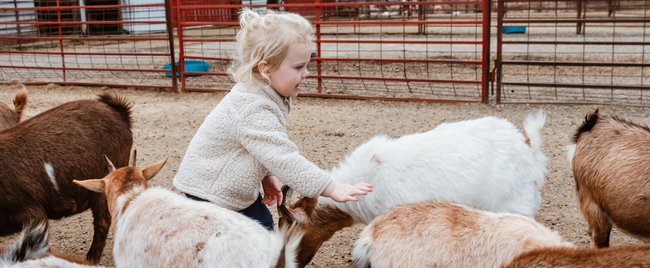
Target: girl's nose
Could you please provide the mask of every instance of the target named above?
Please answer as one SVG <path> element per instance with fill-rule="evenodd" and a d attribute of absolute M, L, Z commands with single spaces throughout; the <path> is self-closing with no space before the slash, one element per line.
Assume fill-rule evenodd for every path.
<path fill-rule="evenodd" d="M 309 71 L 305 68 L 305 70 L 303 74 L 303 77 L 307 77 L 309 75 Z"/>

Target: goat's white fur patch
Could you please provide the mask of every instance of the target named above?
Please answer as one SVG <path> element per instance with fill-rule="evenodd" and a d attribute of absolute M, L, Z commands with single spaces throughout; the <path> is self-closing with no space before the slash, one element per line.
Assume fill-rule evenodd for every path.
<path fill-rule="evenodd" d="M 54 169 L 51 163 L 47 162 L 45 162 L 44 167 L 46 173 L 51 182 L 54 187 L 54 189 L 58 191 L 59 189 L 54 173 Z"/>

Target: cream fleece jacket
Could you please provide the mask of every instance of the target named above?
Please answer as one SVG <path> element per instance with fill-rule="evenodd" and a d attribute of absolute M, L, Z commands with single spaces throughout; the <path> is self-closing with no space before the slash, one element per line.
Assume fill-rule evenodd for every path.
<path fill-rule="evenodd" d="M 231 90 L 208 115 L 192 139 L 182 160 L 178 171 L 173 181 L 173 185 L 182 192 L 208 200 L 220 206 L 237 211 L 247 208 L 255 201 L 259 193 L 261 180 L 268 174 L 274 175 L 302 195 L 313 197 L 320 195 L 331 181 L 328 173 L 322 170 L 299 153 L 297 146 L 289 140 L 286 130 L 286 125 L 289 109 L 289 102 L 269 87 L 238 83 Z"/>

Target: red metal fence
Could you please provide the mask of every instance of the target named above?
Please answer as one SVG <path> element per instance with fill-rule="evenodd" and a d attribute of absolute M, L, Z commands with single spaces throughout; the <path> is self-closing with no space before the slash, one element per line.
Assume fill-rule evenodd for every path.
<path fill-rule="evenodd" d="M 202 91 L 227 90 L 233 85 L 226 72 L 231 58 L 238 26 L 236 14 L 244 5 L 258 11 L 270 8 L 300 13 L 312 21 L 316 30 L 315 55 L 310 66 L 309 90 L 303 95 L 332 97 L 477 102 L 487 100 L 487 76 L 489 52 L 489 10 L 485 1 L 360 2 L 328 1 L 306 3 L 302 0 L 288 0 L 280 4 L 271 4 L 230 0 L 209 1 L 201 0 L 187 0 L 162 3 L 158 0 L 128 0 L 119 5 L 117 0 L 37 0 L 22 5 L 16 0 L 0 0 L 0 26 L 2 49 L 1 53 L 0 80 L 7 82 L 16 79 L 28 83 L 48 83 L 171 88 L 180 91 Z M 193 60 L 210 63 L 209 72 L 186 71 L 186 63 Z M 162 70 L 166 64 L 178 71 Z"/>
<path fill-rule="evenodd" d="M 489 24 L 485 3 L 479 1 L 411 2 L 348 2 L 302 3 L 294 0 L 279 4 L 252 4 L 247 6 L 255 10 L 269 8 L 285 10 L 302 14 L 312 21 L 316 34 L 314 57 L 309 67 L 311 75 L 307 82 L 308 90 L 302 95 L 349 98 L 421 100 L 479 102 L 487 98 L 487 62 L 484 58 L 488 57 L 489 34 L 486 30 Z M 187 78 L 188 73 L 180 73 L 180 90 L 228 90 L 233 83 L 228 79 L 226 70 L 230 62 L 238 23 L 234 21 L 188 21 L 183 17 L 178 27 L 179 53 L 181 59 L 210 61 L 214 65 L 210 72 L 199 77 Z M 243 6 L 238 4 L 211 5 L 189 5 L 181 4 L 175 8 L 182 14 L 196 10 L 211 10 L 219 13 L 225 10 L 238 10 Z M 195 27 L 209 24 L 215 27 Z"/>
<path fill-rule="evenodd" d="M 238 26 L 236 15 L 244 5 L 255 10 L 275 9 L 300 13 L 312 21 L 317 33 L 307 90 L 303 95 L 347 98 L 471 102 L 495 101 L 501 103 L 525 102 L 564 103 L 619 103 L 650 106 L 647 90 L 650 86 L 650 0 L 494 0 L 499 12 L 492 12 L 490 1 L 453 0 L 433 1 L 395 0 L 364 2 L 344 0 L 269 0 L 167 0 L 62 0 L 0 0 L 0 82 L 19 80 L 25 83 L 42 84 L 48 83 L 165 88 L 180 91 L 208 91 L 227 90 L 233 85 L 226 71 L 231 61 Z M 496 20 L 495 71 L 490 74 L 490 20 Z M 185 70 L 190 61 L 206 62 L 211 66 L 207 72 Z M 525 33 L 507 34 L 503 31 L 510 26 L 526 26 Z M 491 81 L 494 89 L 489 95 L 488 86 Z"/>
<path fill-rule="evenodd" d="M 496 65 L 497 71 L 497 102 L 550 103 L 615 103 L 650 106 L 650 23 L 650 0 L 627 1 L 623 0 L 556 0 L 550 1 L 498 0 L 497 45 Z M 526 33 L 505 34 L 503 30 L 514 26 L 526 27 Z"/>

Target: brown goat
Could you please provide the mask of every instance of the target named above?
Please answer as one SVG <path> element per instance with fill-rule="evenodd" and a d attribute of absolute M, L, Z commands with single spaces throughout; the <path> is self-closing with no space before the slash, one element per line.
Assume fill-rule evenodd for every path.
<path fill-rule="evenodd" d="M 99 100 L 80 100 L 66 103 L 42 113 L 0 132 L 0 235 L 8 235 L 19 231 L 30 221 L 38 220 L 57 219 L 82 212 L 89 208 L 92 209 L 94 230 L 93 242 L 85 258 L 95 264 L 100 260 L 105 244 L 111 221 L 106 198 L 103 194 L 89 191 L 72 183 L 72 181 L 105 176 L 108 172 L 103 154 L 107 156 L 119 167 L 127 166 L 133 139 L 131 129 L 131 106 L 124 98 L 105 93 L 99 96 Z"/>
<path fill-rule="evenodd" d="M 509 264 L 504 268 L 550 268 L 554 267 L 575 268 L 617 267 L 629 267 L 646 268 L 650 267 L 650 245 L 633 245 L 631 246 L 620 246 L 603 249 L 583 248 L 557 247 L 532 250 L 518 256 Z"/>
<path fill-rule="evenodd" d="M 581 210 L 588 223 L 592 241 L 592 246 L 601 247 L 609 246 L 610 233 L 613 225 L 634 236 L 647 242 L 650 240 L 650 128 L 616 117 L 600 117 L 597 111 L 587 116 L 585 121 L 577 131 L 574 137 L 574 144 L 569 146 L 568 158 L 571 162 L 576 185 L 576 191 Z"/>
<path fill-rule="evenodd" d="M 13 101 L 14 109 L 12 109 L 4 103 L 0 103 L 0 130 L 16 125 L 20 120 L 27 105 L 28 96 L 26 90 L 24 86 L 22 86 L 22 90 L 17 91 Z"/>

